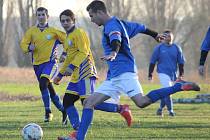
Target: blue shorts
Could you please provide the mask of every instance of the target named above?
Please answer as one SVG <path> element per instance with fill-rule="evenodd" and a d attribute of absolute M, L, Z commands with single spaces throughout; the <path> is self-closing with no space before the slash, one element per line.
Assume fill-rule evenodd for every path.
<path fill-rule="evenodd" d="M 39 82 L 40 80 L 41 77 L 45 77 L 49 79 L 50 80 L 57 75 L 58 71 L 58 64 L 55 62 L 46 62 L 44 63 L 39 65 L 35 65 L 33 66 L 36 76 Z"/>
<path fill-rule="evenodd" d="M 85 98 L 94 92 L 95 87 L 96 79 L 95 77 L 91 77 L 89 78 L 83 79 L 76 83 L 69 82 L 69 84 L 68 85 L 65 93 L 66 93 L 77 95 L 81 97 L 79 98 Z"/>

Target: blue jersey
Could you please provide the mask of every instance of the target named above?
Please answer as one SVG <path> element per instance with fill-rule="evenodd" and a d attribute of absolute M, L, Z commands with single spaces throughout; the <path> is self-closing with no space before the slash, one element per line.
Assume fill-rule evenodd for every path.
<path fill-rule="evenodd" d="M 121 21 L 115 17 L 112 17 L 104 26 L 102 42 L 103 47 L 105 56 L 106 55 L 109 55 L 112 51 L 112 49 L 110 45 L 113 40 L 118 40 L 121 42 L 121 46 L 119 51 L 114 61 L 107 61 L 108 66 L 108 70 L 107 79 L 111 79 L 112 78 L 120 75 L 123 73 L 127 72 L 131 72 L 136 73 L 137 71 L 135 60 L 131 52 L 130 46 L 129 39 L 133 37 L 137 34 L 140 33 L 145 32 L 146 28 L 145 25 L 132 22 Z"/>
<path fill-rule="evenodd" d="M 177 64 L 184 64 L 185 60 L 185 59 L 182 52 L 181 48 L 175 44 L 170 45 L 163 43 L 162 43 L 155 47 L 151 58 L 150 63 L 155 64 L 156 64 L 157 61 L 157 72 L 159 73 L 163 73 L 168 75 L 169 77 L 170 75 L 171 80 L 176 80 L 177 76 Z"/>
<path fill-rule="evenodd" d="M 210 50 L 210 27 L 209 27 L 205 37 L 203 41 L 201 46 L 201 50 L 208 51 Z"/>

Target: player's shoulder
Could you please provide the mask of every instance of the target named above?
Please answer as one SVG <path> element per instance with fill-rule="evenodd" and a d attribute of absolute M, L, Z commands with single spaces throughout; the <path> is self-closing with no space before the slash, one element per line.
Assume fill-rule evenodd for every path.
<path fill-rule="evenodd" d="M 108 20 L 104 27 L 104 31 L 105 33 L 108 32 L 115 30 L 117 30 L 121 29 L 121 24 L 119 23 L 119 19 L 115 18 L 117 17 L 111 17 L 113 18 L 109 19 L 109 22 Z"/>
<path fill-rule="evenodd" d="M 34 26 L 29 27 L 27 31 L 35 30 L 38 29 L 36 25 L 32 25 Z"/>
<path fill-rule="evenodd" d="M 74 33 L 75 34 L 87 34 L 86 30 L 80 27 L 76 27 L 78 28 L 75 28 Z"/>

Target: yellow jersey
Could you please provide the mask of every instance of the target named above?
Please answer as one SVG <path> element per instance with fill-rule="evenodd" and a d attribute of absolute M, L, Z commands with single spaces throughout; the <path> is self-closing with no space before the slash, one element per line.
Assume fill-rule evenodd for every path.
<path fill-rule="evenodd" d="M 83 29 L 79 28 L 75 28 L 72 32 L 68 34 L 66 39 L 64 42 L 64 52 L 66 52 L 66 58 L 62 67 L 60 70 L 60 74 L 64 74 L 68 66 L 71 65 L 75 66 L 74 70 L 71 77 L 71 82 L 75 83 L 83 79 L 95 76 L 96 77 L 97 77 L 97 73 L 96 71 L 95 64 L 90 47 L 90 42 L 86 32 Z"/>
<path fill-rule="evenodd" d="M 21 42 L 20 46 L 22 50 L 24 53 L 28 53 L 29 52 L 28 47 L 31 44 L 35 46 L 35 50 L 32 53 L 32 61 L 33 65 L 37 65 L 50 61 L 56 50 L 56 40 L 58 40 L 62 43 L 63 43 L 66 37 L 66 33 L 56 29 L 52 27 L 47 26 L 43 31 L 40 30 L 38 26 L 31 26 L 26 32 Z"/>

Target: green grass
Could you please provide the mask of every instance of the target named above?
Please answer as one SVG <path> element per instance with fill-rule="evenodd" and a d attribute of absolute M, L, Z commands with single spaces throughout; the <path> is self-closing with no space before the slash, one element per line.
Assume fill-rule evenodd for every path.
<path fill-rule="evenodd" d="M 130 140 L 159 139 L 159 140 L 166 139 L 164 140 L 173 139 L 183 140 L 192 139 L 210 139 L 210 104 L 175 104 L 174 109 L 176 113 L 176 117 L 172 118 L 167 116 L 167 112 L 166 110 L 164 118 L 160 118 L 154 115 L 159 105 L 159 103 L 154 104 L 144 109 L 138 109 L 127 97 L 123 97 L 121 102 L 130 104 L 134 118 L 134 122 L 131 128 L 128 128 L 122 118 L 119 114 L 108 113 L 99 111 L 95 111 L 94 121 L 91 127 L 88 132 L 87 140 Z M 67 135 L 69 131 L 72 131 L 70 125 L 64 128 L 61 124 L 61 113 L 54 108 L 53 104 L 52 106 L 54 117 L 52 122 L 48 123 L 43 123 L 43 116 L 44 112 L 42 103 L 39 99 L 38 101 L 0 101 L 0 140 L 21 140 L 21 130 L 26 123 L 34 122 L 38 124 L 42 127 L 44 132 L 44 136 L 43 140 L 56 140 L 57 136 L 63 135 Z M 19 96 L 22 94 L 28 94 L 36 96 L 40 95 L 37 85 L 30 84 L 26 85 L 18 84 L 0 84 L 0 93 L 8 94 L 14 96 L 16 95 Z M 187 98 L 195 96 L 196 92 L 192 92 L 190 93 L 179 93 L 173 96 L 174 98 L 178 98 L 182 97 Z M 152 85 L 144 85 L 143 87 L 146 94 L 150 89 L 155 89 L 159 87 L 158 85 L 150 86 Z M 61 95 L 65 90 L 65 85 L 60 87 L 56 87 L 56 89 Z M 79 102 L 76 105 L 79 109 L 80 114 L 82 108 Z"/>

